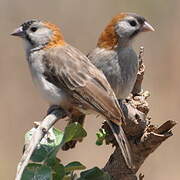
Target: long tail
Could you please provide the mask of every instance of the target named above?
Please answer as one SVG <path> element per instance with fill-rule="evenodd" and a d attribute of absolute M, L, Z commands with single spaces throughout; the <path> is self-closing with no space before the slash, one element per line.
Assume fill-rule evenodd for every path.
<path fill-rule="evenodd" d="M 131 153 L 131 149 L 128 141 L 124 132 L 124 131 L 121 126 L 119 126 L 111 121 L 108 120 L 107 122 L 112 131 L 121 150 L 123 156 L 126 163 L 130 169 L 134 168 L 134 165 Z"/>

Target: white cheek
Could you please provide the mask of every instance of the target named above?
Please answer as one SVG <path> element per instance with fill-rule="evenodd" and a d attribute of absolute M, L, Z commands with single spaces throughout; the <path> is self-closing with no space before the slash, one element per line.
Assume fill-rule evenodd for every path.
<path fill-rule="evenodd" d="M 30 33 L 29 35 L 31 38 L 34 43 L 35 41 L 35 46 L 37 46 L 45 44 L 50 41 L 51 37 L 52 37 L 52 33 L 49 29 L 45 28 L 40 28 L 42 29 L 38 29 L 35 33 Z"/>
<path fill-rule="evenodd" d="M 127 33 L 130 28 L 130 27 L 128 23 L 124 21 L 122 21 L 118 23 L 115 28 L 116 28 L 116 32 L 120 35 L 118 36 L 121 36 Z"/>

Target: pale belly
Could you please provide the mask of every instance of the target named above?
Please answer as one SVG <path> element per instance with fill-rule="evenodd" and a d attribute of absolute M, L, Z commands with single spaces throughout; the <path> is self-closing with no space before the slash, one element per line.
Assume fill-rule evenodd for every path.
<path fill-rule="evenodd" d="M 50 104 L 48 105 L 58 105 L 62 107 L 63 108 L 69 108 L 70 104 L 70 99 L 68 95 L 61 89 L 57 87 L 45 79 L 45 78 L 42 74 L 38 73 L 34 74 L 32 74 L 32 77 L 35 85 L 38 89 L 42 95 L 45 100 Z"/>
<path fill-rule="evenodd" d="M 77 110 L 87 115 L 92 114 L 98 114 L 97 112 L 90 108 L 82 108 L 83 105 L 79 104 L 79 106 L 77 105 L 73 107 L 73 102 L 72 97 L 68 96 L 68 94 L 61 89 L 56 87 L 56 86 L 51 83 L 44 78 L 42 74 L 41 76 L 40 74 L 35 76 L 33 74 L 33 79 L 34 83 L 44 98 L 49 104 L 50 105 L 57 105 L 61 107 L 66 110 L 73 109 Z"/>
<path fill-rule="evenodd" d="M 30 64 L 30 69 L 33 81 L 35 85 L 40 92 L 40 93 L 50 106 L 53 105 L 57 105 L 64 109 L 68 111 L 73 111 L 73 110 L 82 112 L 83 113 L 88 115 L 89 114 L 96 114 L 96 111 L 90 105 L 86 104 L 86 105 L 81 103 L 81 100 L 76 99 L 71 96 L 66 92 L 62 89 L 56 86 L 52 83 L 46 80 L 46 79 L 43 72 L 44 72 L 44 69 L 42 63 L 35 61 L 35 63 Z"/>
<path fill-rule="evenodd" d="M 127 98 L 130 93 L 132 92 L 135 82 L 136 78 L 136 74 L 133 75 L 135 76 L 126 77 L 126 79 L 124 79 L 124 81 L 119 78 L 116 83 L 111 83 L 111 80 L 108 81 L 110 82 L 117 98 L 122 100 L 123 99 Z"/>

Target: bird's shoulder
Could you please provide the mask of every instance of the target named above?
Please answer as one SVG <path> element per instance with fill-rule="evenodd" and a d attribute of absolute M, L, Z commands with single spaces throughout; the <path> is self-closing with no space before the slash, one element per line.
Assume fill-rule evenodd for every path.
<path fill-rule="evenodd" d="M 118 56 L 118 55 L 117 51 L 113 50 L 109 50 L 104 48 L 101 48 L 97 47 L 91 51 L 90 52 L 87 56 L 92 63 L 98 67 L 98 64 L 102 64 L 102 62 L 105 63 L 109 63 L 113 58 L 113 60 L 117 58 Z"/>
<path fill-rule="evenodd" d="M 48 74 L 52 76 L 59 77 L 68 78 L 67 82 L 71 83 L 74 82 L 74 87 L 82 87 L 86 86 L 90 82 L 94 84 L 94 86 L 97 86 L 101 88 L 105 91 L 110 95 L 112 95 L 113 94 L 109 84 L 106 79 L 103 73 L 95 67 L 85 55 L 80 51 L 74 47 L 71 47 L 73 46 L 67 44 L 66 46 L 62 47 L 62 46 L 50 49 L 43 55 L 43 61 L 45 65 L 46 69 L 46 73 L 48 76 Z"/>
<path fill-rule="evenodd" d="M 75 71 L 84 71 L 87 73 L 89 72 L 90 74 L 90 69 L 92 72 L 93 66 L 87 57 L 80 51 L 74 47 L 68 44 L 64 45 L 66 46 L 59 46 L 46 50 L 46 52 L 43 57 L 45 63 L 49 63 L 50 66 L 59 66 L 61 69 L 69 67 Z"/>

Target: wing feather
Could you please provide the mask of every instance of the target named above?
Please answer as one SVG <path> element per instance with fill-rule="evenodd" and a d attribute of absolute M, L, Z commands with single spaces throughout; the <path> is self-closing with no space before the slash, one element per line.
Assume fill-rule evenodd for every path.
<path fill-rule="evenodd" d="M 48 81 L 54 84 L 59 88 L 63 88 L 74 98 L 81 104 L 86 104 L 92 109 L 100 113 L 107 118 L 113 121 L 117 124 L 122 123 L 123 115 L 113 91 L 110 86 L 102 72 L 101 72 L 92 64 L 90 62 L 85 55 L 84 55 L 78 50 L 69 45 L 67 45 L 63 47 L 58 47 L 48 50 L 48 53 L 45 54 L 43 60 L 46 65 L 46 69 L 44 73 Z"/>

